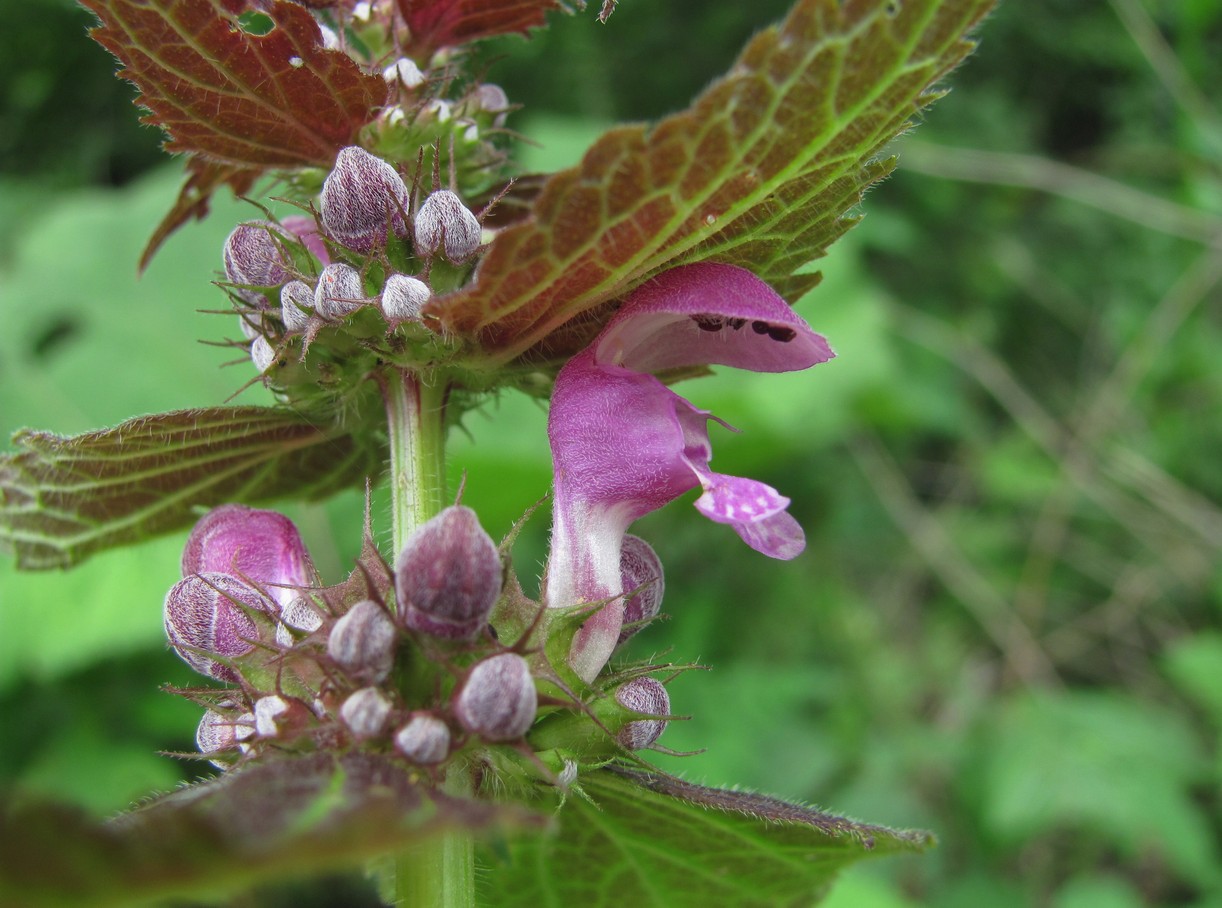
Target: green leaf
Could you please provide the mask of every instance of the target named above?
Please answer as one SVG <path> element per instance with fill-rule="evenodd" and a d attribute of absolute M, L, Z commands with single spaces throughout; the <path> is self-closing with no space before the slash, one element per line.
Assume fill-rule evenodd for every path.
<path fill-rule="evenodd" d="M 668 776 L 619 769 L 596 771 L 579 779 L 585 798 L 572 794 L 559 813 L 559 828 L 555 835 L 519 838 L 509 844 L 508 858 L 484 877 L 484 904 L 493 908 L 581 905 L 586 908 L 632 905 L 647 908 L 707 908 L 716 904 L 744 908 L 810 905 L 820 897 L 840 868 L 867 855 L 921 850 L 933 843 L 929 834 L 897 831 L 866 825 L 765 796 L 700 787 Z"/>
<path fill-rule="evenodd" d="M 340 757 L 327 753 L 260 762 L 170 794 L 102 825 L 73 809 L 47 804 L 9 806 L 0 817 L 0 902 L 9 906 L 89 905 L 93 908 L 177 895 L 195 898 L 218 895 L 277 878 L 315 874 L 356 864 L 456 827 L 475 834 L 502 835 L 519 829 L 543 827 L 547 820 L 520 807 L 451 797 L 417 783 L 405 765 L 389 757 L 354 752 Z"/>
<path fill-rule="evenodd" d="M 13 437 L 19 451 L 0 460 L 0 545 L 13 548 L 21 569 L 67 568 L 96 551 L 145 539 L 190 524 L 198 515 L 197 509 L 231 501 L 258 503 L 292 495 L 315 500 L 359 482 L 381 469 L 371 447 L 360 447 L 344 432 L 322 428 L 295 412 L 272 408 L 226 407 L 180 411 L 131 419 L 112 429 L 66 438 L 43 432 L 23 430 Z"/>
<path fill-rule="evenodd" d="M 1129 855 L 1158 854 L 1185 879 L 1201 885 L 1218 885 L 1222 880 L 1209 820 L 1193 793 L 1194 786 L 1208 777 L 1208 764 L 1190 726 L 1175 714 L 1112 693 L 1079 692 L 1030 693 L 1013 697 L 998 710 L 988 731 L 979 804 L 986 830 L 1006 842 L 1024 842 L 1051 829 L 1087 830 L 1104 838 Z"/>
<path fill-rule="evenodd" d="M 893 162 L 874 160 L 885 144 L 907 128 L 910 118 L 937 96 L 928 90 L 972 49 L 964 36 L 993 5 L 993 0 L 799 0 L 786 22 L 753 38 L 729 74 L 714 84 L 688 109 L 653 126 L 619 126 L 598 139 L 579 165 L 551 176 L 526 219 L 496 235 L 471 285 L 430 304 L 429 310 L 450 330 L 473 339 L 486 366 L 508 361 L 535 347 L 530 356 L 566 357 L 581 348 L 598 326 L 599 319 L 572 320 L 617 299 L 650 276 L 685 262 L 711 260 L 746 266 L 793 299 L 815 284 L 819 276 L 793 272 L 822 254 L 856 219 L 847 215 L 867 187 L 889 171 Z"/>

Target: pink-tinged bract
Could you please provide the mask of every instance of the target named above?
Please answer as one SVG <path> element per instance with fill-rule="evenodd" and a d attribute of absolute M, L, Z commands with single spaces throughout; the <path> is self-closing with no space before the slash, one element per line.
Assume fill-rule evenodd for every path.
<path fill-rule="evenodd" d="M 803 531 L 785 509 L 790 501 L 762 482 L 716 473 L 708 467 L 712 452 L 706 424 L 712 417 L 666 387 L 650 372 L 715 363 L 761 372 L 796 371 L 827 361 L 833 354 L 825 339 L 814 331 L 764 282 L 736 266 L 706 263 L 674 268 L 635 290 L 591 345 L 560 370 L 553 395 L 548 429 L 556 474 L 552 546 L 545 594 L 549 607 L 605 602 L 577 633 L 569 663 L 587 682 L 595 677 L 620 639 L 624 616 L 621 548 L 629 524 L 693 488 L 704 488 L 696 507 L 713 521 L 729 524 L 751 547 L 773 558 L 792 559 L 804 549 Z"/>

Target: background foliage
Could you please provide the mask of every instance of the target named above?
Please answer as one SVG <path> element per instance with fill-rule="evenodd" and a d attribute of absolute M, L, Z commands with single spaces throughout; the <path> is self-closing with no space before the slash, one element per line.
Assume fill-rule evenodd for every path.
<path fill-rule="evenodd" d="M 827 905 L 1222 906 L 1219 848 L 1222 741 L 1222 511 L 1219 285 L 1222 267 L 1222 121 L 1210 88 L 1222 84 L 1222 1 L 1033 0 L 1004 4 L 982 31 L 983 44 L 917 133 L 899 142 L 900 171 L 866 198 L 867 217 L 822 262 L 826 280 L 797 307 L 840 353 L 835 362 L 800 376 L 719 375 L 682 390 L 744 431 L 717 445 L 717 469 L 762 478 L 788 494 L 809 535 L 809 552 L 791 565 L 767 563 L 679 503 L 640 526 L 667 563 L 669 621 L 634 642 L 713 667 L 676 680 L 671 698 L 692 721 L 671 725 L 662 744 L 703 754 L 658 761 L 698 782 L 749 786 L 893 825 L 933 828 L 942 841 L 934 853 L 855 868 Z M 225 370 L 226 351 L 195 342 L 234 333 L 213 287 L 223 236 L 250 208 L 224 199 L 211 219 L 172 238 L 140 282 L 133 276 L 140 249 L 177 189 L 178 173 L 157 154 L 157 133 L 141 128 L 106 55 L 83 36 L 89 17 L 66 2 L 0 2 L 5 28 L 0 126 L 0 431 L 28 425 L 68 434 L 110 424 L 135 413 L 218 403 L 248 380 L 249 363 Z M 191 749 L 197 710 L 156 690 L 160 683 L 189 683 L 189 672 L 162 644 L 160 601 L 177 574 L 180 537 L 101 556 L 67 575 L 0 575 L 0 786 L 21 793 L 54 793 L 103 815 L 206 770 L 155 753 Z M 529 168 L 568 165 L 610 121 L 656 117 L 678 108 L 727 65 L 752 29 L 782 16 L 786 3 L 624 3 L 604 29 L 585 16 L 557 19 L 548 34 L 484 45 L 482 63 L 524 108 L 509 123 L 541 144 L 519 150 Z M 470 419 L 452 448 L 451 469 L 494 536 L 503 532 L 549 485 L 543 410 L 510 394 Z M 360 498 L 291 509 L 328 579 L 338 578 L 359 546 Z M 361 881 L 340 878 L 257 894 L 253 904 L 359 904 Z M 533 520 L 516 557 L 525 582 L 538 574 L 546 545 L 546 519 Z"/>

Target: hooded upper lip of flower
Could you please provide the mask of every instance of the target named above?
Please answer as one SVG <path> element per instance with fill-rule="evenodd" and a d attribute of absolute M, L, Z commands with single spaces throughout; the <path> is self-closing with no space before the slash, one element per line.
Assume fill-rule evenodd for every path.
<path fill-rule="evenodd" d="M 761 482 L 715 473 L 707 466 L 712 453 L 706 425 L 712 415 L 691 405 L 649 373 L 699 365 L 725 365 L 761 372 L 796 371 L 827 361 L 834 355 L 824 338 L 815 332 L 763 281 L 738 266 L 702 262 L 666 271 L 634 291 L 594 341 L 560 370 L 553 394 L 548 428 L 555 473 L 553 536 L 547 574 L 546 601 L 552 607 L 612 600 L 585 623 L 574 642 L 569 662 L 581 677 L 591 681 L 613 651 L 622 623 L 620 551 L 625 530 L 635 520 L 699 485 L 705 489 L 695 506 L 710 519 L 731 525 L 750 546 L 773 558 L 792 559 L 805 547 L 801 528 L 785 510 L 789 500 Z"/>

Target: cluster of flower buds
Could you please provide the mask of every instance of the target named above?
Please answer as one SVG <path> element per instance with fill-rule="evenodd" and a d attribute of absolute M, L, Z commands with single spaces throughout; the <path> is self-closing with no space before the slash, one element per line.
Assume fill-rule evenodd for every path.
<path fill-rule="evenodd" d="M 250 345 L 250 355 L 260 373 L 267 373 L 280 357 L 282 345 L 294 337 L 314 338 L 327 325 L 339 324 L 365 309 L 379 312 L 389 331 L 418 320 L 433 293 L 428 276 L 435 258 L 454 266 L 467 264 L 481 246 L 482 230 L 479 220 L 452 189 L 440 189 L 419 200 L 413 213 L 413 193 L 394 167 L 358 146 L 342 149 L 322 188 L 318 203 L 318 219 L 300 214 L 277 223 L 265 220 L 241 224 L 228 236 L 223 249 L 224 271 L 239 311 L 241 331 Z M 403 273 L 400 268 L 415 259 L 417 274 Z"/>
<path fill-rule="evenodd" d="M 575 699 L 567 709 L 551 705 L 540 720 L 539 680 L 557 680 L 539 648 L 522 649 L 502 643 L 490 625 L 505 584 L 505 565 L 500 552 L 469 507 L 451 506 L 410 533 L 392 568 L 370 554 L 345 585 L 320 587 L 309 555 L 294 524 L 279 513 L 226 504 L 200 519 L 189 536 L 182 560 L 183 577 L 165 597 L 165 624 L 171 646 L 193 669 L 231 686 L 214 693 L 186 692 L 206 708 L 195 737 L 200 752 L 222 768 L 271 748 L 286 750 L 357 746 L 397 752 L 408 763 L 426 769 L 443 765 L 456 753 L 500 745 L 526 748 L 541 727 L 539 748 L 588 755 L 591 760 L 651 746 L 666 725 L 670 704 L 663 684 L 639 674 L 611 685 L 588 706 Z M 624 546 L 623 571 L 633 626 L 657 613 L 662 571 L 651 548 L 632 536 Z"/>

